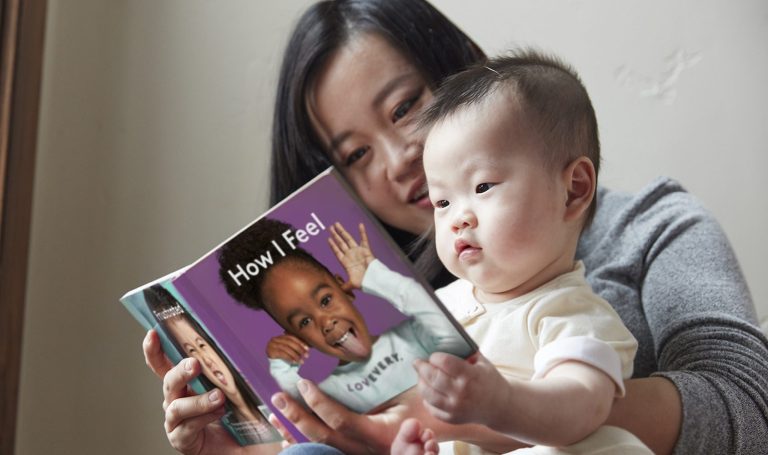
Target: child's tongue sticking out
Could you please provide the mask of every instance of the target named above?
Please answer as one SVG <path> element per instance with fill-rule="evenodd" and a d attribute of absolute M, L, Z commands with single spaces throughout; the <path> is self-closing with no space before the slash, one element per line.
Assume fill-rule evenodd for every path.
<path fill-rule="evenodd" d="M 358 337 L 354 329 L 350 328 L 336 343 L 344 350 L 357 357 L 365 357 L 368 355 L 368 351 L 362 342 Z"/>

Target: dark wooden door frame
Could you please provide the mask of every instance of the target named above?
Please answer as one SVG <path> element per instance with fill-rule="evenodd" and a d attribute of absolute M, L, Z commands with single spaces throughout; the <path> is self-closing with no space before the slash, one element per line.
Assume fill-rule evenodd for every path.
<path fill-rule="evenodd" d="M 21 359 L 21 347 L 25 296 L 35 160 L 46 9 L 47 0 L 0 0 L 0 160 L 0 341 L 0 454 L 14 454 L 14 449 Z"/>

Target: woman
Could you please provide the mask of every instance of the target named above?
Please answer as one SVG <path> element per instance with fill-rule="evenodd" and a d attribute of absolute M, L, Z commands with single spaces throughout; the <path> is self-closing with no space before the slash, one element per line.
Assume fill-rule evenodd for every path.
<path fill-rule="evenodd" d="M 597 216 L 580 240 L 578 257 L 585 262 L 589 283 L 615 308 L 640 343 L 633 380 L 627 382 L 627 397 L 617 402 L 607 423 L 627 428 L 657 452 L 755 453 L 768 445 L 768 347 L 756 324 L 754 309 L 735 257 L 717 223 L 673 181 L 659 179 L 634 196 L 600 189 Z M 412 122 L 431 98 L 431 91 L 444 78 L 485 57 L 477 46 L 428 3 L 413 0 L 327 1 L 312 6 L 298 23 L 285 54 L 276 103 L 273 134 L 272 201 L 276 202 L 330 164 L 337 165 L 361 198 L 388 227 L 402 248 L 431 224 L 431 209 L 425 202 L 426 191 L 420 160 L 422 137 Z M 318 417 L 312 416 L 283 394 L 273 396 L 273 403 L 308 436 L 337 446 L 346 452 L 385 451 L 404 416 L 417 414 L 443 438 L 463 439 L 500 451 L 514 448 L 514 442 L 472 426 L 448 426 L 429 418 L 414 393 L 407 393 L 390 408 L 374 416 L 357 416 L 325 397 L 311 383 L 302 382 L 304 398 Z M 165 398 L 174 412 L 167 413 L 166 428 L 173 446 L 185 452 L 225 451 L 207 442 L 218 433 L 206 423 L 214 421 L 218 403 L 211 404 L 205 397 L 186 397 L 184 385 L 198 371 L 170 367 L 159 351 L 154 333 L 145 339 L 145 355 L 152 370 L 165 377 Z M 443 272 L 432 280 L 437 287 L 450 279 Z"/>

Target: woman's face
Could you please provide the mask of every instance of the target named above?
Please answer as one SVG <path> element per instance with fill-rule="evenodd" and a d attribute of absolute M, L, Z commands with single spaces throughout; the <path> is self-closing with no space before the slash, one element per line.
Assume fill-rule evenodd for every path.
<path fill-rule="evenodd" d="M 425 134 L 415 129 L 417 115 L 432 99 L 432 93 L 426 81 L 416 68 L 381 37 L 374 34 L 361 34 L 353 38 L 333 55 L 318 76 L 310 92 L 307 102 L 310 117 L 317 133 L 332 161 L 345 176 L 368 207 L 384 222 L 397 228 L 416 234 L 425 231 L 432 223 L 432 207 L 429 201 L 421 159 Z"/>

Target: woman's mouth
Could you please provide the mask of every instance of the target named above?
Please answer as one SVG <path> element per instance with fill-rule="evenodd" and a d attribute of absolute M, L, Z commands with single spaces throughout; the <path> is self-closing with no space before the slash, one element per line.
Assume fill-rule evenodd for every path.
<path fill-rule="evenodd" d="M 432 205 L 428 197 L 428 188 L 425 180 L 421 179 L 412 187 L 407 201 L 409 204 L 413 204 L 423 208 L 426 207 L 432 208 Z"/>

